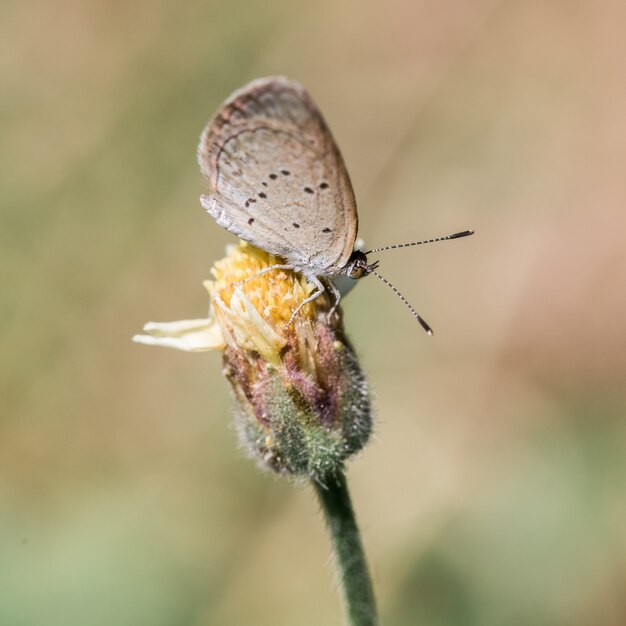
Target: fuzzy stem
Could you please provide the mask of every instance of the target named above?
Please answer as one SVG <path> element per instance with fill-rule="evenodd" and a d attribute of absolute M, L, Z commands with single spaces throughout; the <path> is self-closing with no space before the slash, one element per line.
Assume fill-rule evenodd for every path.
<path fill-rule="evenodd" d="M 314 482 L 314 486 L 322 507 L 331 537 L 345 602 L 349 626 L 378 626 L 378 620 L 374 595 L 358 527 L 352 506 L 345 476 L 342 470 L 327 479 L 325 486 Z"/>

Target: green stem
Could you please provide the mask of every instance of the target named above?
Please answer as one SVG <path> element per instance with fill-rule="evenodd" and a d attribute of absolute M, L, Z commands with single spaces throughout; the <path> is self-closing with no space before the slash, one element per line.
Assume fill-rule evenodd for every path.
<path fill-rule="evenodd" d="M 344 473 L 341 471 L 327 478 L 325 486 L 314 482 L 314 486 L 322 507 L 331 537 L 345 602 L 349 626 L 378 626 L 378 620 L 374 595 L 366 561 Z"/>

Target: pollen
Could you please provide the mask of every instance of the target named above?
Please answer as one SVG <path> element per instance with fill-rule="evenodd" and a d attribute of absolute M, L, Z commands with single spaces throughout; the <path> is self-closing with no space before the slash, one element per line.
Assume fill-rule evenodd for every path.
<path fill-rule="evenodd" d="M 297 306 L 315 290 L 315 286 L 311 284 L 302 276 L 290 270 L 276 269 L 265 271 L 273 265 L 281 264 L 282 260 L 245 242 L 227 247 L 227 256 L 215 263 L 212 269 L 213 280 L 206 281 L 206 286 L 213 301 L 217 298 L 228 308 L 233 309 L 231 305 L 242 293 L 251 307 L 280 335 L 284 337 L 289 320 Z M 312 320 L 316 314 L 316 307 L 325 305 L 321 298 L 319 304 L 315 301 L 306 305 L 300 310 L 296 319 Z"/>
<path fill-rule="evenodd" d="M 220 328 L 226 344 L 237 350 L 251 351 L 262 356 L 268 363 L 276 367 L 281 366 L 283 351 L 293 337 L 298 360 L 305 362 L 309 360 L 311 329 L 321 311 L 327 311 L 330 306 L 327 297 L 320 297 L 302 307 L 290 325 L 290 321 L 294 311 L 316 289 L 302 275 L 287 269 L 268 269 L 275 265 L 280 265 L 282 260 L 245 242 L 227 247 L 227 255 L 215 263 L 211 271 L 214 280 L 205 281 L 205 286 L 209 292 L 212 314 Z"/>

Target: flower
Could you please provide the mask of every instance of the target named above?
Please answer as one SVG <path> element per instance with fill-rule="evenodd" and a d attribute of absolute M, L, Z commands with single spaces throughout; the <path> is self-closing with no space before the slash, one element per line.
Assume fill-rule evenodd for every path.
<path fill-rule="evenodd" d="M 291 323 L 292 312 L 316 289 L 300 274 L 287 270 L 261 271 L 281 261 L 246 243 L 227 247 L 227 257 L 215 263 L 211 271 L 213 279 L 204 282 L 210 297 L 209 318 L 167 323 L 147 323 L 144 328 L 146 334 L 133 337 L 137 343 L 170 347 L 188 351 L 223 350 L 224 374 L 231 384 L 236 410 L 236 418 L 240 438 L 251 455 L 264 466 L 283 474 L 306 476 L 320 481 L 343 466 L 344 461 L 363 447 L 370 436 L 372 425 L 368 388 L 354 352 L 344 333 L 340 308 L 333 310 L 331 297 L 327 292 L 302 307 Z"/>

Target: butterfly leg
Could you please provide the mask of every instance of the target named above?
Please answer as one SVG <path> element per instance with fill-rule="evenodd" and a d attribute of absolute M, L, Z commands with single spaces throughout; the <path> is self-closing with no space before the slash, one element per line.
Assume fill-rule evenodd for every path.
<path fill-rule="evenodd" d="M 313 294 L 301 302 L 292 314 L 290 319 L 288 325 L 292 324 L 296 316 L 303 306 L 319 297 L 321 295 L 327 290 L 324 285 L 316 276 L 311 276 L 306 278 L 316 285 L 317 289 Z"/>
<path fill-rule="evenodd" d="M 234 285 L 241 285 L 270 271 L 277 270 L 294 270 L 294 266 L 290 265 L 283 265 L 277 264 L 268 267 L 242 280 L 231 283 Z"/>
<path fill-rule="evenodd" d="M 307 278 L 316 285 L 317 289 L 313 294 L 301 302 L 291 315 L 288 325 L 292 324 L 296 316 L 303 307 L 308 303 L 313 301 L 325 292 L 326 288 L 322 282 L 315 275 Z M 240 281 L 233 282 L 233 285 L 241 285 L 270 271 L 277 270 L 293 270 L 296 268 L 292 265 L 283 265 L 277 264 L 268 267 Z M 340 298 L 340 293 L 332 282 L 333 281 L 329 281 L 330 288 L 335 298 L 335 303 L 330 312 L 332 314 L 339 302 Z"/>
<path fill-rule="evenodd" d="M 334 303 L 332 307 L 329 312 L 329 317 L 331 317 L 335 312 L 338 306 L 341 299 L 341 294 L 339 290 L 331 279 L 328 279 L 327 281 L 329 288 L 332 293 L 334 297 Z"/>

